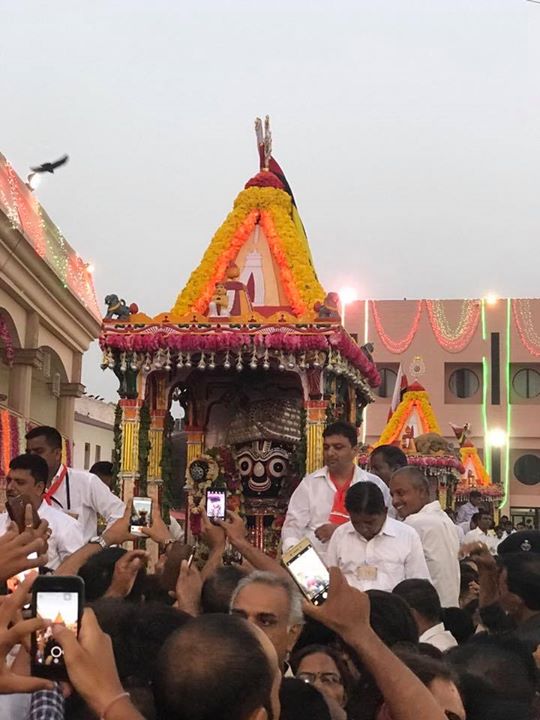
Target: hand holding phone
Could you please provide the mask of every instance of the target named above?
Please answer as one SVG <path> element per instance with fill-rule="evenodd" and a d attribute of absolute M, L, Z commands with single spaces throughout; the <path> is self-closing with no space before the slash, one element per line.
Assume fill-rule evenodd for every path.
<path fill-rule="evenodd" d="M 214 489 L 210 488 L 206 490 L 206 513 L 210 521 L 221 520 L 225 520 L 226 514 L 227 491 L 224 489 Z"/>
<path fill-rule="evenodd" d="M 47 620 L 54 625 L 63 627 L 78 635 L 84 602 L 84 583 L 81 578 L 74 576 L 59 576 L 43 575 L 36 578 L 32 587 L 32 615 Z M 55 640 L 52 624 L 39 630 L 32 634 L 31 651 L 31 673 L 35 676 L 54 679 L 67 679 L 67 673 L 64 660 L 62 646 Z"/>
<path fill-rule="evenodd" d="M 145 536 L 141 529 L 144 527 L 150 527 L 152 524 L 152 499 L 148 497 L 133 497 L 132 502 L 132 511 L 130 523 L 130 532 L 132 535 Z"/>
<path fill-rule="evenodd" d="M 329 572 L 322 560 L 313 547 L 309 539 L 305 538 L 283 555 L 282 562 L 306 598 L 315 605 L 321 605 L 327 599 L 330 580 Z"/>

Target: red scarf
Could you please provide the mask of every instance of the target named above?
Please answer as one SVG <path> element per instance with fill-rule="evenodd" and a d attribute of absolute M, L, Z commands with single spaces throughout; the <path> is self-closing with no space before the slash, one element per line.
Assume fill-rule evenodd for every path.
<path fill-rule="evenodd" d="M 52 505 L 52 497 L 62 484 L 67 476 L 67 469 L 65 465 L 61 465 L 58 473 L 55 477 L 51 485 L 47 491 L 43 494 L 43 499 L 48 505 Z"/>
<path fill-rule="evenodd" d="M 345 497 L 354 477 L 355 469 L 353 469 L 350 479 L 340 487 L 336 483 L 329 472 L 329 478 L 336 490 L 334 496 L 333 505 L 328 520 L 331 523 L 337 525 L 341 525 L 349 521 L 349 515 L 345 506 Z"/>

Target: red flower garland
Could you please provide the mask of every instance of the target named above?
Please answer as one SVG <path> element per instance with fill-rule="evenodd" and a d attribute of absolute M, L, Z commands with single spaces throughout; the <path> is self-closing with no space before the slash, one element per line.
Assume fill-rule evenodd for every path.
<path fill-rule="evenodd" d="M 3 345 L 7 363 L 11 366 L 13 362 L 14 358 L 15 352 L 12 339 L 11 334 L 9 329 L 5 318 L 0 314 L 0 341 Z"/>
<path fill-rule="evenodd" d="M 402 340 L 394 341 L 385 333 L 376 305 L 376 301 L 372 300 L 370 304 L 377 331 L 380 338 L 386 348 L 391 352 L 395 354 L 401 354 L 405 352 L 413 341 L 419 326 L 423 304 L 423 300 L 418 300 L 415 314 L 411 328 L 407 334 Z"/>
<path fill-rule="evenodd" d="M 425 300 L 431 325 L 436 338 L 440 346 L 449 352 L 457 353 L 465 349 L 469 344 L 477 328 L 480 319 L 481 309 L 480 301 L 476 300 L 464 300 L 460 319 L 456 333 L 450 333 L 442 305 L 442 301 L 438 300 Z"/>

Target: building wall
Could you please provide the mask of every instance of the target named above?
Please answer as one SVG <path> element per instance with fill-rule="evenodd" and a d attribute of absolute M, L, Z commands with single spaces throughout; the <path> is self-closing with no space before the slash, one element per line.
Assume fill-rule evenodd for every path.
<path fill-rule="evenodd" d="M 471 422 L 473 442 L 492 464 L 492 476 L 501 480 L 507 489 L 508 498 L 504 508 L 540 508 L 540 344 L 538 348 L 538 356 L 524 345 L 514 318 L 511 301 L 500 299 L 493 307 L 482 302 L 485 324 L 480 320 L 468 345 L 459 352 L 450 352 L 441 346 L 431 325 L 426 306 L 424 305 L 417 330 L 409 347 L 402 352 L 393 352 L 386 346 L 406 338 L 412 330 L 418 304 L 417 300 L 392 300 L 375 302 L 381 324 L 378 328 L 371 305 L 361 300 L 346 307 L 346 325 L 349 332 L 357 335 L 360 345 L 369 340 L 375 345 L 374 358 L 379 368 L 397 371 L 399 365 L 412 382 L 411 366 L 417 357 L 425 368 L 417 379 L 428 391 L 442 432 L 447 438 L 456 441 L 449 422 L 459 425 Z M 379 397 L 367 410 L 363 431 L 366 442 L 375 443 L 386 423 L 392 392 L 389 397 Z M 458 398 L 448 384 L 452 371 L 466 368 L 475 373 L 479 384 L 478 391 L 468 398 Z M 538 376 L 532 373 L 532 390 L 539 393 L 528 399 L 519 396 L 512 384 L 519 370 L 538 371 Z M 454 332 L 458 325 L 464 300 L 447 300 L 443 304 L 447 328 Z M 533 464 L 527 466 L 527 485 L 515 475 L 515 464 L 524 455 L 538 456 L 538 472 Z M 494 429 L 501 429 L 508 434 L 508 444 L 499 450 L 489 447 L 490 432 Z M 532 300 L 530 304 L 532 325 L 540 330 L 540 301 Z M 497 460 L 500 454 L 500 473 Z"/>
<path fill-rule="evenodd" d="M 80 469 L 89 469 L 97 460 L 111 461 L 114 444 L 114 421 L 115 405 L 85 396 L 76 400 L 75 405 L 75 412 L 73 458 L 73 466 Z"/>

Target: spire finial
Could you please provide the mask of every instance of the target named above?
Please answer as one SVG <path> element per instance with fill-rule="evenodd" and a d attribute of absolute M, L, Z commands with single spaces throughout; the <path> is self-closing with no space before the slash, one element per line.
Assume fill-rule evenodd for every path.
<path fill-rule="evenodd" d="M 261 170 L 268 171 L 270 160 L 272 153 L 272 137 L 270 127 L 270 118 L 266 114 L 264 124 L 264 133 L 263 130 L 263 125 L 260 118 L 256 118 L 255 123 L 255 128 L 261 163 Z"/>

